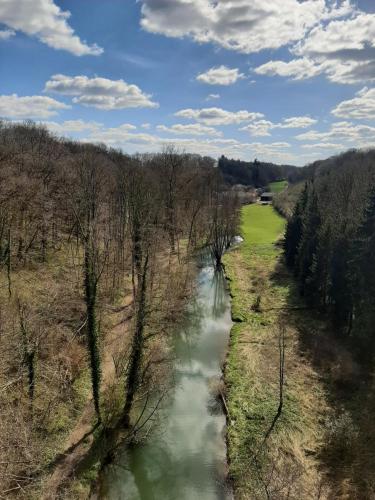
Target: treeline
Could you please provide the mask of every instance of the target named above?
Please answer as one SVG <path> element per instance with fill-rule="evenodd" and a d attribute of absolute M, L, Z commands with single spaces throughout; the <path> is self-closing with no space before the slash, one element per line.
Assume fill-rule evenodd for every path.
<path fill-rule="evenodd" d="M 355 338 L 355 344 L 364 358 L 372 354 L 375 346 L 374 326 L 375 322 L 375 150 L 365 152 L 351 151 L 318 164 L 312 181 L 306 183 L 287 225 L 285 240 L 285 255 L 288 266 L 293 269 L 299 283 L 301 293 L 311 305 L 331 313 L 341 334 Z"/>
<path fill-rule="evenodd" d="M 314 165 L 307 167 L 301 168 L 289 165 L 278 165 L 271 163 L 267 163 L 256 160 L 253 162 L 248 162 L 226 158 L 225 156 L 221 156 L 218 162 L 218 167 L 221 172 L 226 183 L 230 185 L 242 184 L 243 185 L 257 187 L 255 188 L 266 187 L 270 183 L 275 181 L 287 179 L 289 183 L 295 183 L 308 178 L 313 174 L 315 167 Z"/>
<path fill-rule="evenodd" d="M 181 154 L 170 146 L 159 154 L 130 156 L 101 145 L 85 144 L 56 138 L 44 128 L 31 123 L 18 124 L 0 123 L 0 355 L 1 441 L 0 493 L 19 494 L 31 498 L 28 488 L 48 467 L 62 447 L 65 434 L 74 424 L 87 400 L 84 391 L 86 372 L 90 381 L 92 403 L 98 424 L 107 425 L 116 405 L 125 428 L 132 428 L 132 413 L 136 402 L 165 382 L 165 374 L 160 374 L 168 346 L 168 326 L 178 314 L 189 283 L 189 260 L 196 250 L 205 245 L 211 245 L 219 266 L 222 253 L 235 233 L 237 221 L 237 204 L 231 193 L 225 190 L 220 174 L 211 159 L 195 155 Z M 110 313 L 117 310 L 129 318 L 130 329 L 117 338 L 116 350 L 111 353 L 106 352 L 106 336 L 111 328 Z M 102 385 L 107 365 L 115 366 L 111 390 Z M 125 306 L 122 299 L 128 295 L 133 299 Z M 107 402 L 119 393 L 118 401 Z"/>

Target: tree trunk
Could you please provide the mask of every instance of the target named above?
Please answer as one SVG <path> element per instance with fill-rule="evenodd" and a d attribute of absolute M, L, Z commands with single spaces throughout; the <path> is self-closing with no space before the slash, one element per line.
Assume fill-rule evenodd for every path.
<path fill-rule="evenodd" d="M 137 302 L 137 307 L 135 331 L 133 339 L 129 371 L 126 383 L 126 399 L 124 407 L 123 423 L 126 428 L 130 428 L 130 413 L 132 408 L 135 395 L 139 385 L 139 380 L 142 362 L 143 346 L 144 336 L 143 338 L 146 313 L 146 298 L 147 282 L 148 260 L 148 255 L 147 253 L 143 267 L 142 274 L 138 279 Z"/>
<path fill-rule="evenodd" d="M 92 390 L 95 410 L 99 421 L 101 420 L 100 413 L 100 382 L 101 378 L 100 357 L 98 342 L 98 330 L 96 318 L 96 306 L 97 286 L 96 277 L 94 269 L 93 256 L 92 250 L 87 243 L 85 249 L 84 269 L 85 277 L 85 297 L 87 317 L 87 339 L 90 357 L 91 374 L 92 382 Z"/>

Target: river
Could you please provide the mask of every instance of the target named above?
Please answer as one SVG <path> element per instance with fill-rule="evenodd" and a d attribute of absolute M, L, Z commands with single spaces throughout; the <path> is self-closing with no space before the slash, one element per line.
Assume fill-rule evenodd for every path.
<path fill-rule="evenodd" d="M 215 272 L 211 264 L 204 262 L 198 273 L 194 297 L 190 300 L 186 321 L 173 336 L 173 348 L 175 357 L 173 390 L 161 409 L 161 423 L 143 444 L 123 449 L 113 465 L 108 467 L 104 475 L 101 498 L 108 500 L 224 500 L 232 498 L 226 479 L 226 452 L 225 431 L 226 419 L 221 406 L 213 395 L 220 379 L 231 327 L 230 300 L 223 273 Z"/>

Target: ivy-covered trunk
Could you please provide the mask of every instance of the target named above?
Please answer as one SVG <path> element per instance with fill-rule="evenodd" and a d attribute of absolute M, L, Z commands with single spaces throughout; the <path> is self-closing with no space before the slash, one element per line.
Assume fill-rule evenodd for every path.
<path fill-rule="evenodd" d="M 99 422 L 100 420 L 100 390 L 101 370 L 100 363 L 99 340 L 99 334 L 96 317 L 97 280 L 94 265 L 94 258 L 92 249 L 88 242 L 85 247 L 84 273 L 85 298 L 87 317 L 87 339 L 90 357 L 91 374 L 92 382 L 92 390 L 95 409 Z"/>
<path fill-rule="evenodd" d="M 146 315 L 146 299 L 147 283 L 148 261 L 148 254 L 146 254 L 142 272 L 138 279 L 138 285 L 136 305 L 137 309 L 136 314 L 135 330 L 133 340 L 128 375 L 126 381 L 126 398 L 124 407 L 123 422 L 125 427 L 130 427 L 130 415 L 133 404 L 134 398 L 139 387 L 143 351 L 144 337 L 144 331 Z"/>

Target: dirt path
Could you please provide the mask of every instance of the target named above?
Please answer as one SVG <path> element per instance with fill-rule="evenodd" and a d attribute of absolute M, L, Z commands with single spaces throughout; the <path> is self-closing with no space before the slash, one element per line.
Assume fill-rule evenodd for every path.
<path fill-rule="evenodd" d="M 83 410 L 79 419 L 67 438 L 64 450 L 56 459 L 56 465 L 52 473 L 47 479 L 44 484 L 42 490 L 41 500 L 56 500 L 59 494 L 59 490 L 66 480 L 70 477 L 74 476 L 75 470 L 90 448 L 93 442 L 93 423 L 95 418 L 91 395 Z M 116 375 L 113 357 L 116 353 L 123 350 L 126 337 L 129 330 L 131 315 L 131 307 L 133 300 L 132 294 L 128 294 L 123 300 L 120 308 L 114 309 L 109 313 L 114 325 L 108 332 L 104 339 L 102 366 L 102 377 L 101 392 L 104 393 L 115 381 Z"/>

